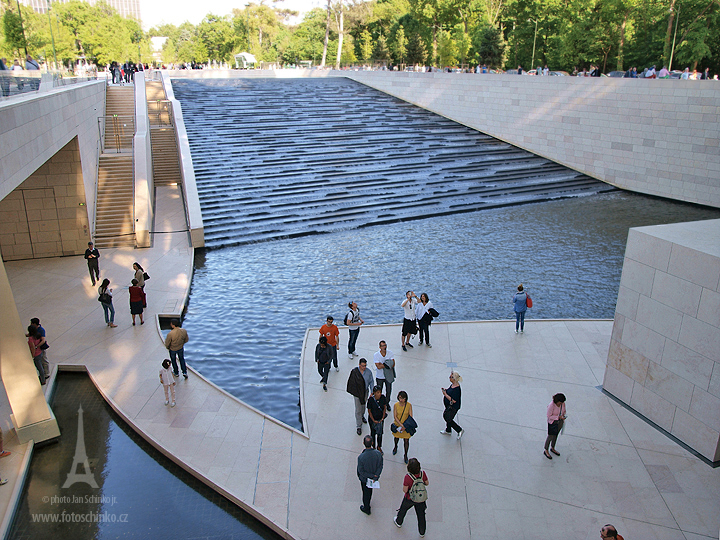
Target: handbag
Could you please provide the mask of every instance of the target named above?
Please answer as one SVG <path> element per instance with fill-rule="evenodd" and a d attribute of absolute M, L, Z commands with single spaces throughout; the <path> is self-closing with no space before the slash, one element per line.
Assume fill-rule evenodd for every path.
<path fill-rule="evenodd" d="M 554 421 L 548 425 L 548 435 L 558 435 L 559 431 L 560 425 L 558 420 Z"/>
<path fill-rule="evenodd" d="M 398 431 L 398 429 L 394 422 L 392 422 L 390 428 L 392 433 L 397 433 Z"/>
<path fill-rule="evenodd" d="M 403 424 L 405 431 L 411 435 L 411 436 L 414 435 L 417 430 L 418 425 L 412 416 L 408 416 L 408 417 Z"/>
<path fill-rule="evenodd" d="M 150 279 L 149 273 L 145 272 L 143 274 L 143 280 L 146 281 Z"/>
<path fill-rule="evenodd" d="M 531 308 L 533 307 L 533 303 L 531 298 L 526 292 L 526 304 L 527 308 Z"/>

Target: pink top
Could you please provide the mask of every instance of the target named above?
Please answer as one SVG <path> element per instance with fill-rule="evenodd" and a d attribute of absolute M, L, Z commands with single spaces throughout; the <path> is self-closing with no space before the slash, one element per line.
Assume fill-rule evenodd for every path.
<path fill-rule="evenodd" d="M 557 420 L 558 420 L 560 415 L 566 416 L 566 412 L 565 403 L 561 403 L 558 407 L 552 400 L 547 408 L 547 417 L 548 425 Z"/>

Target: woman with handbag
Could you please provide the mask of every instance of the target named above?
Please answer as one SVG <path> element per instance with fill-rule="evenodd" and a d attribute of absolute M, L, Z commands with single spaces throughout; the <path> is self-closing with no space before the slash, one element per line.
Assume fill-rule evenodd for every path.
<path fill-rule="evenodd" d="M 98 289 L 99 297 L 98 299 L 103 307 L 106 325 L 112 328 L 118 327 L 114 323 L 115 311 L 112 302 L 112 289 L 108 289 L 110 282 L 106 277 Z"/>
<path fill-rule="evenodd" d="M 512 301 L 514 306 L 514 310 L 516 317 L 516 325 L 515 332 L 517 335 L 519 329 L 522 334 L 524 331 L 524 320 L 527 308 L 532 306 L 530 299 L 522 284 L 520 284 L 517 289 L 517 293 L 513 297 Z"/>
<path fill-rule="evenodd" d="M 143 267 L 137 262 L 133 263 L 133 268 L 135 272 L 134 277 L 138 282 L 138 286 L 144 290 L 145 280 L 145 273 Z"/>
<path fill-rule="evenodd" d="M 556 451 L 555 446 L 559 432 L 562 428 L 564 421 L 567 417 L 565 405 L 566 398 L 562 392 L 554 395 L 550 404 L 548 405 L 547 410 L 548 435 L 545 442 L 544 449 L 545 458 L 552 459 L 552 456 L 548 453 L 548 447 L 554 455 L 560 456 L 560 452 Z"/>
<path fill-rule="evenodd" d="M 145 299 L 145 295 L 142 289 L 139 285 L 137 279 L 132 279 L 132 284 L 129 288 L 130 302 L 130 306 L 132 318 L 132 326 L 136 325 L 135 319 L 138 314 L 140 318 L 140 324 L 144 325 L 143 314 L 143 309 L 146 304 Z"/>
<path fill-rule="evenodd" d="M 445 435 L 450 435 L 453 428 L 457 433 L 457 439 L 461 440 L 464 431 L 454 420 L 455 417 L 461 406 L 461 392 L 460 383 L 463 379 L 457 372 L 452 371 L 449 377 L 451 384 L 447 389 L 441 388 L 444 398 L 444 403 L 445 409 L 443 414 L 443 418 L 446 423 L 446 428 L 440 432 Z"/>
<path fill-rule="evenodd" d="M 393 456 L 397 454 L 399 440 L 403 438 L 404 446 L 404 462 L 408 464 L 408 455 L 410 439 L 413 434 L 406 429 L 405 425 L 409 418 L 412 418 L 413 411 L 412 406 L 408 401 L 408 394 L 404 391 L 400 391 L 397 396 L 397 401 L 393 408 L 394 420 L 391 428 L 394 438 L 394 448 L 392 452 Z"/>

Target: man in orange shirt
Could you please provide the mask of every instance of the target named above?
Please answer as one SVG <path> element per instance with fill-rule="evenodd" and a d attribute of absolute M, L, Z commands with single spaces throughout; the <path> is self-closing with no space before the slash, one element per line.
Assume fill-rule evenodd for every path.
<path fill-rule="evenodd" d="M 330 349 L 332 361 L 337 373 L 339 370 L 337 357 L 339 346 L 339 331 L 337 326 L 333 324 L 334 319 L 331 315 L 327 315 L 326 324 L 322 326 L 319 330 L 320 335 L 327 337 L 327 343 Z"/>

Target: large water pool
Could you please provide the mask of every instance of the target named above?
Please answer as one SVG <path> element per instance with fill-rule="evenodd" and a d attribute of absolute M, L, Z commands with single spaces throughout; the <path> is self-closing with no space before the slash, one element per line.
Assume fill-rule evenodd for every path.
<path fill-rule="evenodd" d="M 299 364 L 302 342 L 307 327 L 320 327 L 329 313 L 341 324 L 349 300 L 357 301 L 366 324 L 400 323 L 403 315 L 399 305 L 408 289 L 427 293 L 441 314 L 440 321 L 512 318 L 511 298 L 519 282 L 525 285 L 535 301 L 530 318 L 613 318 L 628 229 L 637 226 L 720 218 L 720 211 L 623 192 L 604 194 L 488 210 L 471 213 L 198 252 L 189 303 L 184 325 L 192 338 L 186 347 L 186 356 L 193 367 L 233 395 L 292 426 L 301 428 L 299 409 Z"/>

